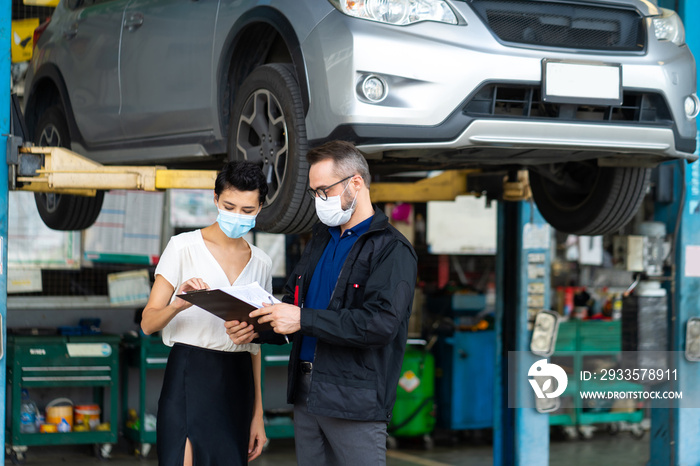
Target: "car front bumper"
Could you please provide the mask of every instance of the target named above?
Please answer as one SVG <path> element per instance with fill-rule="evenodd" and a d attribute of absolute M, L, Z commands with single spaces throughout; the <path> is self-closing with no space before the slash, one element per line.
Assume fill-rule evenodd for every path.
<path fill-rule="evenodd" d="M 518 47 L 499 42 L 465 3 L 457 2 L 456 7 L 467 24 L 454 25 L 426 22 L 406 27 L 397 27 L 348 17 L 336 11 L 328 15 L 302 43 L 311 93 L 306 135 L 313 144 L 336 138 L 353 139 L 369 157 L 387 151 L 410 151 L 424 149 L 540 149 L 544 159 L 546 150 L 576 149 L 586 151 L 593 158 L 597 152 L 606 154 L 645 154 L 665 158 L 695 159 L 696 121 L 685 116 L 684 99 L 695 92 L 695 62 L 688 48 L 658 41 L 652 35 L 644 52 L 598 52 Z M 664 121 L 581 121 L 562 119 L 521 118 L 470 114 L 464 109 L 485 84 L 496 83 L 518 86 L 541 86 L 543 59 L 563 60 L 577 63 L 588 61 L 618 64 L 622 67 L 622 86 L 624 91 L 644 92 L 656 96 L 666 105 Z M 381 76 L 389 86 L 388 98 L 377 104 L 368 103 L 358 96 L 358 82 L 369 73 Z"/>

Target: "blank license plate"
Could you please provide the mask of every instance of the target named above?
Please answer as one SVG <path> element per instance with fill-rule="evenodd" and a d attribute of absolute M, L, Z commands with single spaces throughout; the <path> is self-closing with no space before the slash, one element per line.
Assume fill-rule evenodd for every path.
<path fill-rule="evenodd" d="M 622 101 L 621 76 L 621 67 L 617 65 L 571 63 L 545 60 L 543 70 L 543 93 L 545 102 L 562 103 L 587 103 L 609 105 L 620 105 Z"/>

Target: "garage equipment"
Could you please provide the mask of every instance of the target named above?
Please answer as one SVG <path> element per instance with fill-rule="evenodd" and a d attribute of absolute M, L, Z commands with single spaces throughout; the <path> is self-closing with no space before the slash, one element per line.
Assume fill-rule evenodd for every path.
<path fill-rule="evenodd" d="M 672 233 L 673 243 L 671 254 L 672 265 L 670 278 L 673 284 L 669 289 L 668 341 L 667 350 L 671 351 L 669 365 L 678 371 L 678 379 L 671 384 L 664 384 L 663 389 L 681 391 L 695 397 L 700 386 L 700 364 L 685 357 L 685 338 L 687 325 L 697 314 L 697 304 L 700 300 L 700 274 L 697 267 L 700 262 L 699 252 L 700 238 L 700 208 L 700 164 L 665 163 L 672 169 L 671 181 L 674 188 L 674 196 L 666 202 L 658 201 L 655 206 L 655 220 L 665 222 L 667 232 Z M 651 445 L 650 466 L 659 466 L 671 464 L 694 464 L 700 457 L 700 443 L 695 440 L 700 437 L 700 426 L 697 421 L 697 413 L 692 409 L 681 409 L 683 400 L 674 400 L 670 405 L 671 409 L 652 409 L 656 406 L 670 406 L 662 401 L 652 401 L 650 441 Z M 687 21 L 700 15 L 700 3 L 686 0 L 680 2 L 680 9 Z M 688 44 L 696 50 L 700 45 L 700 30 L 694 27 L 688 37 Z"/>
<path fill-rule="evenodd" d="M 262 358 L 261 363 L 261 380 L 263 395 L 263 401 L 265 425 L 265 429 L 268 439 L 294 438 L 294 429 L 292 417 L 293 407 L 286 403 L 286 377 L 291 349 L 291 345 L 261 345 Z M 281 383 L 269 383 L 273 376 L 275 381 L 280 379 Z"/>
<path fill-rule="evenodd" d="M 591 436 L 592 430 L 580 427 L 595 424 L 611 424 L 625 422 L 633 424 L 631 432 L 637 437 L 643 436 L 644 432 L 640 424 L 644 416 L 644 410 L 638 407 L 632 411 L 624 412 L 611 410 L 612 405 L 598 405 L 590 399 L 587 404 L 578 395 L 580 391 L 593 392 L 611 391 L 638 392 L 645 391 L 642 385 L 625 381 L 603 382 L 596 380 L 581 381 L 579 375 L 584 370 L 586 358 L 607 357 L 618 357 L 622 349 L 620 321 L 587 321 L 572 320 L 560 323 L 555 352 L 552 357 L 558 364 L 572 369 L 569 375 L 567 387 L 562 396 L 563 399 L 572 399 L 571 409 L 564 413 L 550 414 L 549 419 L 550 425 L 573 426 L 573 430 L 566 431 L 570 437 L 574 437 L 577 427 L 581 436 L 587 438 Z"/>
<path fill-rule="evenodd" d="M 146 416 L 147 404 L 146 395 L 149 391 L 147 385 L 147 371 L 165 369 L 170 348 L 162 343 L 161 335 L 154 335 L 146 336 L 139 331 L 139 335 L 125 335 L 122 342 L 124 353 L 124 361 L 122 373 L 122 419 L 124 436 L 135 444 L 135 454 L 142 458 L 146 458 L 156 440 L 156 432 L 152 430 L 146 430 Z M 130 408 L 129 399 L 129 367 L 134 367 L 138 369 L 139 395 L 139 402 L 137 411 L 138 423 L 126 426 L 126 422 L 129 417 L 128 412 Z"/>
<path fill-rule="evenodd" d="M 119 372 L 119 337 L 112 335 L 96 335 L 92 336 L 8 336 L 8 366 L 7 381 L 9 385 L 8 411 L 10 415 L 6 425 L 6 440 L 13 462 L 22 462 L 28 446 L 45 445 L 95 444 L 95 453 L 102 458 L 108 458 L 117 439 Z M 20 433 L 20 406 L 22 389 L 53 388 L 59 395 L 62 387 L 93 387 L 93 401 L 100 406 L 103 413 L 109 412 L 110 430 L 60 433 Z M 110 389 L 109 400 L 105 396 L 105 387 Z"/>
<path fill-rule="evenodd" d="M 438 426 L 443 429 L 454 430 L 485 429 L 493 427 L 493 397 L 495 344 L 495 333 L 492 329 L 474 332 L 457 331 L 451 336 L 439 339 L 436 348 L 439 375 L 437 379 L 438 407 Z"/>
<path fill-rule="evenodd" d="M 542 357 L 530 352 L 531 324 L 537 309 L 549 309 L 551 230 L 535 206 L 526 202 L 511 203 L 501 202 L 498 206 L 498 238 L 496 272 L 497 278 L 495 332 L 494 427 L 493 466 L 528 465 L 549 465 L 549 415 L 538 412 L 533 406 L 512 410 L 513 406 L 527 406 L 534 403 L 534 394 L 528 380 L 528 369 Z"/>
<path fill-rule="evenodd" d="M 435 359 L 426 347 L 426 340 L 409 339 L 405 350 L 397 392 L 397 396 L 388 430 L 390 437 L 389 446 L 394 448 L 396 437 L 421 437 L 427 450 L 432 448 L 434 444 L 431 434 L 435 426 Z"/>
<path fill-rule="evenodd" d="M 440 334 L 435 349 L 437 372 L 436 385 L 438 396 L 437 424 L 439 428 L 452 431 L 489 428 L 493 426 L 493 394 L 495 347 L 495 334 L 493 330 L 468 331 L 461 330 L 460 322 L 473 322 L 481 320 L 478 316 L 486 308 L 486 296 L 481 294 L 455 294 L 448 297 L 431 297 L 427 303 L 432 312 L 446 316 L 443 320 L 441 327 L 450 327 Z"/>
<path fill-rule="evenodd" d="M 625 368 L 636 369 L 668 369 L 668 364 L 665 353 L 668 344 L 667 332 L 668 328 L 668 304 L 667 293 L 659 282 L 641 281 L 632 295 L 624 298 L 622 309 L 622 349 L 624 353 L 623 364 Z"/>

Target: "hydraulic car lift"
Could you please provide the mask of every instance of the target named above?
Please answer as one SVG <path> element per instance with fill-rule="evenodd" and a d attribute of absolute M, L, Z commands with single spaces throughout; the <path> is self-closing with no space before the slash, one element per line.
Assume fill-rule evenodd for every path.
<path fill-rule="evenodd" d="M 213 189 L 217 171 L 213 170 L 175 170 L 160 166 L 105 166 L 64 148 L 56 147 L 37 147 L 30 146 L 13 149 L 17 154 L 10 157 L 15 162 L 11 166 L 10 189 L 78 195 L 93 196 L 97 190 L 114 190 L 118 189 L 151 191 L 173 189 Z M 435 177 L 412 183 L 374 183 L 371 190 L 373 202 L 403 201 L 408 202 L 425 202 L 429 200 L 454 200 L 458 195 L 467 193 L 466 184 L 468 171 L 448 171 Z"/>
<path fill-rule="evenodd" d="M 532 408 L 513 408 L 522 400 L 535 396 L 527 382 L 527 370 L 538 357 L 528 352 L 531 331 L 528 327 L 528 307 L 549 308 L 549 258 L 548 227 L 534 206 L 527 202 L 499 203 L 498 252 L 498 296 L 496 325 L 497 337 L 494 426 L 494 465 L 549 465 L 549 417 Z M 0 387 L 6 384 L 6 349 L 7 280 L 8 190 L 12 188 L 73 194 L 94 195 L 95 190 L 122 189 L 157 190 L 179 188 L 212 189 L 215 171 L 169 170 L 163 167 L 106 167 L 59 148 L 17 148 L 11 132 L 10 94 L 0 93 L 0 134 L 4 138 L 7 163 L 0 174 L 0 367 Z M 671 294 L 675 303 L 669 316 L 671 335 L 669 349 L 682 355 L 686 322 L 697 313 L 697 304 L 700 300 L 700 278 L 685 273 L 686 251 L 700 247 L 700 215 L 688 206 L 700 206 L 700 170 L 697 163 L 685 170 L 682 162 L 673 162 L 676 170 L 676 202 L 658 212 L 658 218 L 673 226 L 669 231 L 676 231 L 675 286 Z M 652 409 L 651 465 L 697 465 L 700 457 L 700 427 L 694 410 L 686 409 Z M 409 186 L 375 183 L 371 195 L 375 202 L 396 201 L 418 202 L 429 200 L 447 200 L 466 193 L 466 171 L 451 172 Z M 700 364 L 677 357 L 678 379 L 675 389 L 690 392 L 700 389 Z M 676 8 L 687 25 L 691 25 L 700 13 L 700 4 L 690 0 L 659 0 L 660 5 Z M 0 43 L 10 44 L 11 4 L 5 1 L 0 17 Z M 8 46 L 0 57 L 0 86 L 10 90 L 10 50 Z M 700 28 L 687 27 L 687 42 L 698 51 L 700 47 Z M 516 352 L 511 362 L 518 381 L 508 393 L 508 352 Z M 4 389 L 0 393 L 0 417 L 4 419 L 6 400 Z M 525 183 L 514 181 L 513 188 L 523 194 Z M 680 190 L 683 182 L 692 188 Z M 39 169 L 39 177 L 28 177 Z M 4 441 L 5 430 L 0 428 L 0 435 Z"/>

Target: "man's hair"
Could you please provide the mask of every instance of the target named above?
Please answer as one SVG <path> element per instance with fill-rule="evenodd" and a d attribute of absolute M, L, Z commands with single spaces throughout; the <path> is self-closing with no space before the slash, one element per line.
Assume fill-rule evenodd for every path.
<path fill-rule="evenodd" d="M 357 148 L 352 143 L 339 140 L 328 142 L 309 151 L 306 156 L 308 162 L 311 165 L 327 160 L 332 160 L 334 164 L 334 173 L 341 179 L 354 175 L 360 175 L 368 189 L 370 185 L 370 174 L 367 161 Z"/>
<path fill-rule="evenodd" d="M 244 161 L 232 161 L 226 163 L 216 178 L 214 191 L 218 197 L 224 191 L 231 188 L 240 191 L 253 191 L 257 190 L 259 194 L 259 202 L 263 204 L 268 192 L 268 186 L 264 175 L 260 167 L 252 162 Z"/>

